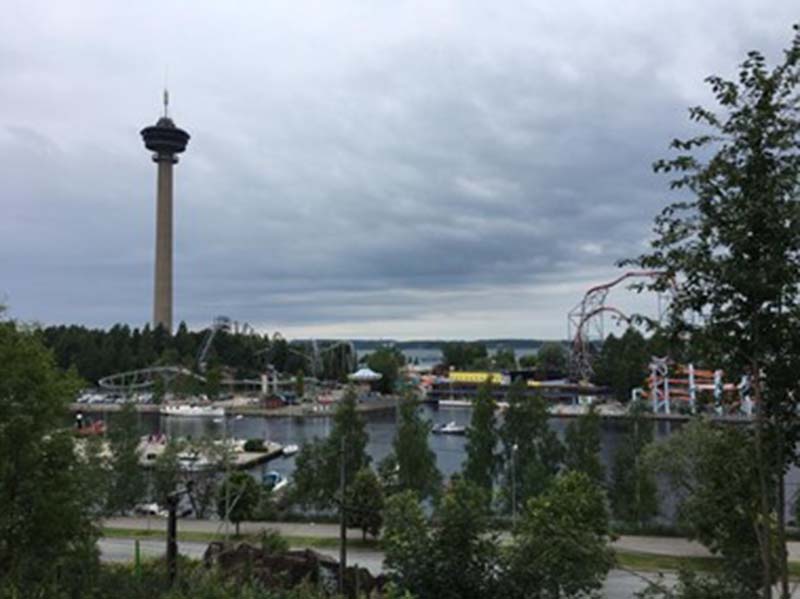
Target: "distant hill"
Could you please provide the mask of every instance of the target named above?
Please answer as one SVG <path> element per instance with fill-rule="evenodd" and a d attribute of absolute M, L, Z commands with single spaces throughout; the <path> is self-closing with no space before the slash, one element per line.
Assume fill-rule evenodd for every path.
<path fill-rule="evenodd" d="M 390 339 L 374 340 L 354 339 L 352 341 L 357 351 L 370 351 L 385 345 L 393 345 L 402 350 L 409 349 L 439 349 L 446 343 L 462 341 L 466 340 L 416 340 L 398 341 Z M 515 338 L 495 338 L 489 339 L 468 340 L 468 341 L 483 343 L 490 349 L 499 347 L 517 349 L 537 348 L 546 343 L 552 342 L 568 344 L 566 340 L 550 340 Z"/>

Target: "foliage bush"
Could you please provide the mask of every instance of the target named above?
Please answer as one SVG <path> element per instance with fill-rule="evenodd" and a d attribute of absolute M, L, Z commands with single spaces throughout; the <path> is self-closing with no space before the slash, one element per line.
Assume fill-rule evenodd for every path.
<path fill-rule="evenodd" d="M 264 442 L 262 439 L 254 438 L 250 438 L 245 441 L 243 448 L 245 452 L 264 452 Z"/>

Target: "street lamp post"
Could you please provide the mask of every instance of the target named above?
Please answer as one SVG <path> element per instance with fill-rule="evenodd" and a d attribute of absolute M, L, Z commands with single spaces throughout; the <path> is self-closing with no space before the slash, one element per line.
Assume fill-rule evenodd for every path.
<path fill-rule="evenodd" d="M 512 447 L 512 457 L 511 461 L 512 479 L 512 523 L 516 525 L 517 510 L 516 493 L 516 462 L 517 458 L 518 444 L 515 443 Z"/>
<path fill-rule="evenodd" d="M 346 494 L 346 472 L 345 435 L 342 435 L 340 443 L 340 522 L 340 552 L 339 575 L 339 592 L 344 594 L 345 581 L 345 577 L 347 566 L 347 542 L 345 494 Z"/>
<path fill-rule="evenodd" d="M 166 560 L 169 586 L 172 587 L 177 577 L 178 563 L 177 559 L 178 555 L 177 534 L 177 509 L 182 495 L 191 493 L 192 489 L 192 483 L 190 480 L 183 489 L 174 491 L 167 496 L 168 518 L 167 529 L 166 552 Z M 137 547 L 137 562 L 138 560 L 138 545 Z"/>

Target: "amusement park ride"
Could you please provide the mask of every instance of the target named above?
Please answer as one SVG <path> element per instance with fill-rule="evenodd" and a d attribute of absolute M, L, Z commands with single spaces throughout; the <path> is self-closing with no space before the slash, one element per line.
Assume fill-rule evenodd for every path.
<path fill-rule="evenodd" d="M 696 413 L 705 397 L 708 401 L 717 415 L 737 413 L 752 416 L 754 408 L 748 377 L 743 375 L 738 383 L 725 383 L 723 370 L 709 370 L 697 369 L 693 364 L 683 365 L 672 362 L 666 357 L 653 356 L 649 366 L 650 374 L 646 381 L 646 387 L 633 390 L 631 400 L 636 401 L 648 401 L 654 414 Z M 638 279 L 654 279 L 663 274 L 659 271 L 629 271 L 609 282 L 590 288 L 579 303 L 568 314 L 568 335 L 572 342 L 570 370 L 572 378 L 580 382 L 588 382 L 593 376 L 592 364 L 595 353 L 605 338 L 605 315 L 610 314 L 616 321 L 632 325 L 633 319 L 617 307 L 607 304 L 608 297 L 612 289 L 625 282 Z M 662 321 L 662 296 L 658 295 L 658 321 Z"/>
<path fill-rule="evenodd" d="M 190 377 L 204 383 L 208 357 L 216 337 L 222 332 L 246 335 L 255 333 L 255 329 L 248 323 L 241 324 L 226 316 L 217 316 L 207 330 L 196 359 L 197 371 L 181 366 L 162 365 L 113 374 L 102 378 L 98 382 L 100 388 L 106 391 L 123 392 L 141 391 L 153 388 L 157 380 L 162 380 L 167 388 L 177 377 Z M 327 364 L 335 368 L 344 368 L 348 373 L 356 368 L 356 352 L 352 342 L 348 340 L 336 340 L 325 342 L 312 339 L 300 343 L 307 346 L 304 352 L 294 346 L 294 342 L 288 345 L 288 351 L 307 361 L 313 377 L 318 378 L 323 376 Z M 249 386 L 261 384 L 262 391 L 278 390 L 279 374 L 271 363 L 274 344 L 255 353 L 266 357 L 262 381 L 231 381 L 235 384 L 241 383 Z M 274 333 L 273 341 L 282 339 L 280 333 Z"/>

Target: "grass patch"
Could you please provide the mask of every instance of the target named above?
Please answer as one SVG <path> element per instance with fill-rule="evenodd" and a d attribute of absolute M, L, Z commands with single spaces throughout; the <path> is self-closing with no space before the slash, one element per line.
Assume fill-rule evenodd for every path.
<path fill-rule="evenodd" d="M 102 527 L 101 532 L 103 537 L 112 538 L 151 539 L 166 539 L 166 533 L 161 530 L 153 530 L 124 528 Z M 328 537 L 300 536 L 284 536 L 284 537 L 292 547 L 325 548 L 336 548 L 340 545 L 338 538 Z M 224 539 L 224 534 L 198 531 L 179 531 L 177 535 L 179 541 L 209 543 L 215 541 L 220 541 Z M 380 542 L 372 539 L 365 540 L 348 538 L 348 546 L 353 548 L 370 549 L 380 550 Z M 260 544 L 260 534 L 247 534 L 235 535 L 231 534 L 231 539 L 238 541 L 247 541 L 256 545 Z"/>
<path fill-rule="evenodd" d="M 715 572 L 720 570 L 721 562 L 720 558 L 701 556 L 675 556 L 644 553 L 621 550 L 615 550 L 618 564 L 627 568 L 639 571 L 676 571 L 682 568 L 705 572 Z"/>

